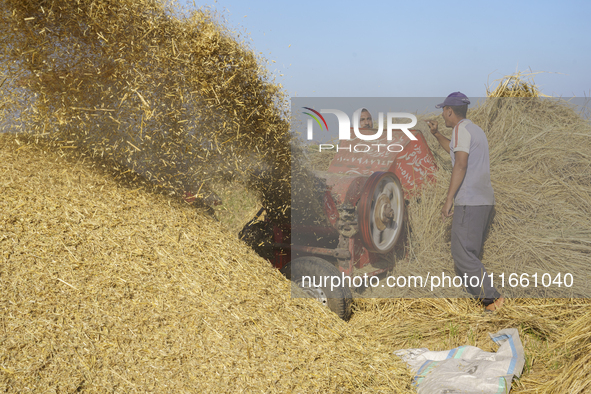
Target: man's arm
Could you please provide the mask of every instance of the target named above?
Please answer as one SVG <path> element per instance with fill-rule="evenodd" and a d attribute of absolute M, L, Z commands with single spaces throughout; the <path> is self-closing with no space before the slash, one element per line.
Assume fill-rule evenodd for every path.
<path fill-rule="evenodd" d="M 437 139 L 441 146 L 445 149 L 447 153 L 450 153 L 450 149 L 449 145 L 451 140 L 447 138 L 440 133 L 438 131 L 438 122 L 436 121 L 427 121 L 427 123 L 429 127 L 431 132 Z"/>
<path fill-rule="evenodd" d="M 450 183 L 448 190 L 446 201 L 442 209 L 442 215 L 443 219 L 452 215 L 451 211 L 453 206 L 454 197 L 463 181 L 466 173 L 469 153 L 461 151 L 454 152 L 455 158 L 454 164 L 452 172 Z"/>

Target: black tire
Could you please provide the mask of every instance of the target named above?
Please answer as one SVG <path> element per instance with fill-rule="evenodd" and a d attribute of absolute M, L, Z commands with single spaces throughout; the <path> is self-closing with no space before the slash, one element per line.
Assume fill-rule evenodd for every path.
<path fill-rule="evenodd" d="M 337 277 L 342 278 L 342 274 L 336 267 L 325 260 L 318 257 L 310 256 L 305 256 L 293 260 L 281 269 L 281 272 L 290 280 L 304 290 L 304 292 L 321 302 L 342 319 L 346 321 L 351 317 L 351 303 L 352 297 L 350 289 L 346 284 L 342 284 L 331 289 L 331 285 L 330 280 L 324 281 L 325 277 Z M 314 283 L 322 285 L 314 287 Z M 302 277 L 306 277 L 304 284 Z M 311 279 L 310 283 L 307 277 Z"/>

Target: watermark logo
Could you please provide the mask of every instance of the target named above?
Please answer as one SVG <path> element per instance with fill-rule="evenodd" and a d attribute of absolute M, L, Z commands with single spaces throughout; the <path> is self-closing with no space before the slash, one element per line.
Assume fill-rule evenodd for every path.
<path fill-rule="evenodd" d="M 321 119 L 328 132 L 328 127 L 324 117 L 320 114 L 334 114 L 337 118 L 339 126 L 339 140 L 351 140 L 351 123 L 349 117 L 345 112 L 335 109 L 321 109 L 320 112 L 308 107 L 302 107 L 305 109 L 313 112 L 316 116 L 308 112 L 303 112 L 312 118 L 307 121 L 307 140 L 313 140 L 313 119 L 314 119 L 322 129 Z M 394 130 L 400 130 L 411 140 L 416 141 L 417 139 L 409 129 L 417 125 L 417 119 L 415 115 L 409 113 L 395 112 L 388 112 L 386 118 L 386 135 L 389 142 L 393 139 L 392 135 Z M 364 134 L 359 131 L 359 117 L 363 107 L 354 112 L 353 117 L 353 131 L 356 137 L 365 141 L 373 141 L 381 138 L 384 131 L 384 113 L 379 111 L 378 122 L 378 127 L 375 134 Z M 411 119 L 411 123 L 395 123 L 395 119 L 401 118 Z"/>
<path fill-rule="evenodd" d="M 319 112 L 311 108 L 307 107 L 302 107 L 305 109 L 310 111 L 314 113 L 315 115 L 312 114 L 308 112 L 304 112 L 304 113 L 312 118 L 317 122 L 321 129 L 322 131 L 322 125 L 320 122 L 319 118 L 321 119 L 325 126 L 327 131 L 328 131 L 328 126 L 325 119 L 324 118 Z M 312 140 L 313 136 L 313 126 L 312 119 L 308 119 L 307 130 L 307 136 L 308 140 Z"/>

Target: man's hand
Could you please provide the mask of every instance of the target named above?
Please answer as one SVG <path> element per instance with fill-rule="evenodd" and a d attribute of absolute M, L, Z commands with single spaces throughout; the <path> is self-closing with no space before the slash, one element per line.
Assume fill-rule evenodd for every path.
<path fill-rule="evenodd" d="M 430 129 L 430 131 L 435 137 L 438 132 L 438 122 L 434 120 L 430 120 L 426 122 Z"/>
<path fill-rule="evenodd" d="M 450 149 L 449 144 L 450 144 L 450 140 L 440 133 L 439 134 L 438 127 L 438 122 L 434 120 L 428 120 L 430 121 L 426 121 L 426 122 L 429 127 L 430 131 L 432 134 L 438 141 L 443 148 L 444 148 L 446 152 L 450 153 Z"/>
<path fill-rule="evenodd" d="M 453 208 L 453 198 L 452 200 L 446 199 L 446 201 L 441 211 L 443 221 L 444 219 L 444 222 L 446 218 L 449 217 L 453 215 L 452 206 Z"/>

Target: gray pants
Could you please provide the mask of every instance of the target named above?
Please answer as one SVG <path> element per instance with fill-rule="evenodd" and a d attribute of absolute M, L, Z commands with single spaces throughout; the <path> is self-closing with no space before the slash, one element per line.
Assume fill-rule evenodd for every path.
<path fill-rule="evenodd" d="M 481 300 L 484 305 L 488 305 L 501 296 L 499 292 L 492 286 L 486 270 L 480 259 L 481 254 L 484 242 L 484 238 L 491 216 L 494 206 L 490 205 L 484 206 L 455 206 L 453 216 L 451 238 L 451 250 L 455 265 L 455 274 L 463 278 L 468 277 L 466 289 L 472 296 Z M 469 279 L 474 276 L 479 280 L 473 279 L 472 284 L 479 282 L 477 286 L 472 286 Z M 484 281 L 480 280 L 484 277 Z"/>

